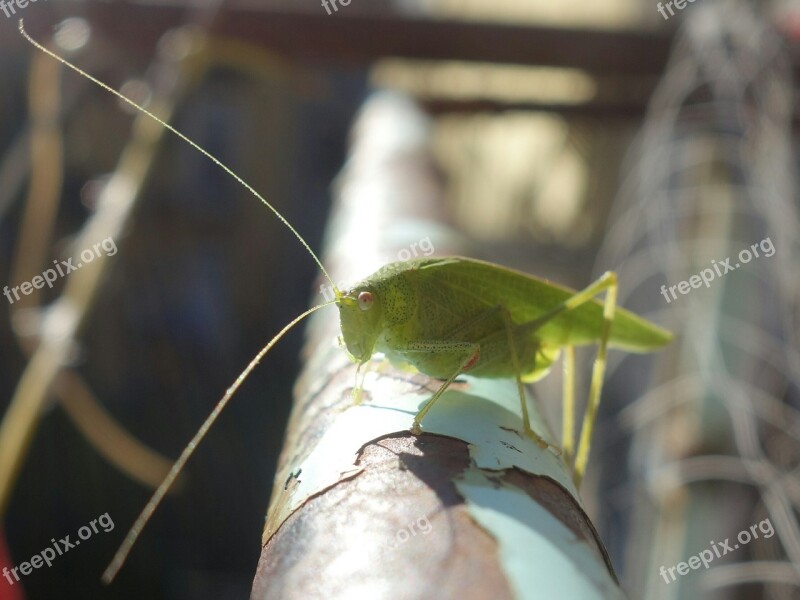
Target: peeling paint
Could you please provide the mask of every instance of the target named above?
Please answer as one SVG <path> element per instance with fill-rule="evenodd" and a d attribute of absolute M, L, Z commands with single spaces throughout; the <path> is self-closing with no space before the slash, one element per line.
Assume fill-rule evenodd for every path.
<path fill-rule="evenodd" d="M 498 488 L 496 480 L 490 480 L 480 470 L 470 469 L 455 481 L 455 485 L 466 501 L 468 509 L 478 524 L 494 537 L 498 544 L 501 564 L 518 599 L 558 598 L 588 600 L 607 600 L 625 597 L 612 578 L 603 563 L 599 561 L 593 551 L 557 518 L 523 492 L 509 485 Z"/>
<path fill-rule="evenodd" d="M 545 451 L 523 434 L 516 385 L 512 382 L 465 377 L 467 391 L 447 391 L 423 422 L 423 431 L 461 439 L 469 443 L 471 456 L 477 468 L 501 471 L 515 467 L 532 474 L 547 476 L 565 488 L 577 500 L 578 496 L 567 469 L 562 460 L 551 451 Z M 432 394 L 426 390 L 418 391 L 410 385 L 408 393 L 397 396 L 397 380 L 388 380 L 373 373 L 367 376 L 365 386 L 373 398 L 393 398 L 391 403 L 364 403 L 341 412 L 310 453 L 299 463 L 286 465 L 283 471 L 296 472 L 302 468 L 302 478 L 283 492 L 279 501 L 273 501 L 274 514 L 270 514 L 264 538 L 268 539 L 286 518 L 310 498 L 342 480 L 353 476 L 361 470 L 356 464 L 357 455 L 365 445 L 376 439 L 395 432 L 408 431 L 419 408 Z M 552 439 L 533 404 L 529 403 L 532 427 L 545 439 Z M 487 429 L 486 423 L 497 423 L 497 427 Z M 284 473 L 283 482 L 290 476 Z"/>
<path fill-rule="evenodd" d="M 453 481 L 474 521 L 496 540 L 500 564 L 517 598 L 579 598 L 583 600 L 625 598 L 607 567 L 590 545 L 528 493 L 504 478 L 504 474 L 515 469 L 551 480 L 573 497 L 578 507 L 583 510 L 568 467 L 553 451 L 543 449 L 524 435 L 517 389 L 513 381 L 482 379 L 464 376 L 464 382 L 447 391 L 427 416 L 422 431 L 467 441 L 472 465 Z M 263 540 L 268 540 L 287 518 L 311 498 L 362 472 L 358 459 L 364 447 L 382 437 L 410 430 L 414 416 L 432 394 L 428 387 L 373 371 L 366 376 L 367 397 L 392 401 L 371 401 L 337 412 L 321 437 L 305 456 L 283 466 L 281 481 L 293 480 L 273 501 Z M 531 424 L 538 434 L 549 441 L 554 438 L 541 418 L 535 402 L 529 401 Z"/>

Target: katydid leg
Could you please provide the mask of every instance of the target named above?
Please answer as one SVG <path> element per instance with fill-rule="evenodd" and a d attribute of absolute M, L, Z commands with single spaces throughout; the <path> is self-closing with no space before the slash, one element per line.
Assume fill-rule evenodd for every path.
<path fill-rule="evenodd" d="M 555 307 L 542 316 L 518 327 L 528 328 L 534 331 L 549 321 L 592 300 L 601 293 L 606 292 L 603 310 L 603 322 L 600 335 L 598 351 L 594 362 L 588 402 L 582 423 L 579 444 L 575 455 L 574 478 L 576 485 L 580 484 L 586 469 L 594 426 L 601 395 L 607 352 L 608 340 L 616 306 L 617 290 L 617 278 L 615 272 L 607 272 L 595 282 L 582 291 L 577 293 Z M 565 419 L 571 421 L 574 410 L 573 401 L 564 393 L 564 409 Z M 566 449 L 572 444 L 572 424 L 565 422 L 563 443 Z M 570 369 L 574 374 L 574 363 Z M 568 356 L 564 361 L 572 361 Z M 567 435 L 567 425 L 570 429 Z"/>
<path fill-rule="evenodd" d="M 458 368 L 440 387 L 415 417 L 411 431 L 415 436 L 421 433 L 420 425 L 422 420 L 436 402 L 456 378 L 460 374 L 475 360 L 479 357 L 480 348 L 478 343 L 438 341 L 429 341 L 421 343 L 411 344 L 402 350 L 406 352 L 412 352 L 421 351 L 439 353 L 456 353 L 463 358 Z"/>
<path fill-rule="evenodd" d="M 563 360 L 563 382 L 562 405 L 562 446 L 565 463 L 566 461 L 569 465 L 573 459 L 574 453 L 574 445 L 575 397 L 574 390 L 575 372 L 575 351 L 573 346 L 568 346 L 564 349 Z"/>
<path fill-rule="evenodd" d="M 580 437 L 575 459 L 574 477 L 576 486 L 579 486 L 584 474 L 588 461 L 591 442 L 597 411 L 600 401 L 606 363 L 608 340 L 616 306 L 617 290 L 617 282 L 616 273 L 608 272 L 586 291 L 593 291 L 592 296 L 603 290 L 607 290 L 605 298 L 603 313 L 603 322 L 598 351 L 593 366 L 592 377 L 586 411 L 582 423 Z M 573 302 L 580 294 L 567 301 L 572 304 L 571 309 L 578 305 Z M 588 301 L 591 297 L 583 299 L 581 303 Z"/>
<path fill-rule="evenodd" d="M 354 401 L 354 405 L 356 406 L 360 405 L 363 399 L 363 387 L 368 369 L 368 361 L 357 364 L 357 369 L 356 369 L 354 386 L 351 395 Z"/>
<path fill-rule="evenodd" d="M 421 432 L 420 425 L 422 420 L 434 404 L 459 374 L 469 367 L 470 363 L 478 359 L 480 355 L 480 347 L 478 343 L 448 339 L 412 343 L 398 350 L 402 353 L 451 353 L 462 360 L 457 371 L 445 381 L 416 416 L 412 428 L 412 433 L 417 434 Z M 462 334 L 470 328 L 482 323 L 498 313 L 501 309 L 500 305 L 496 305 L 477 315 L 447 334 L 445 338 L 451 338 Z"/>
<path fill-rule="evenodd" d="M 545 448 L 551 446 L 531 428 L 530 423 L 525 392 L 521 376 L 521 371 L 519 358 L 517 352 L 513 334 L 513 323 L 508 309 L 502 306 L 501 311 L 503 318 L 509 346 L 509 350 L 515 374 L 520 402 L 523 422 L 525 434 L 532 438 L 540 447 Z"/>

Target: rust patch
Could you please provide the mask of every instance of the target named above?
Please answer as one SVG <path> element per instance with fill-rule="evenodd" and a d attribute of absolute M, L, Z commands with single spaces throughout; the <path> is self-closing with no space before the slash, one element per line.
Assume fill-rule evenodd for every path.
<path fill-rule="evenodd" d="M 452 481 L 471 464 L 466 442 L 441 436 L 424 434 L 418 438 L 406 433 L 381 438 L 364 447 L 359 457 L 362 471 L 349 480 L 342 481 L 309 500 L 289 517 L 263 547 L 251 596 L 253 600 L 279 599 L 283 600 L 346 597 L 380 597 L 380 590 L 404 590 L 403 598 L 416 599 L 447 597 L 469 600 L 510 600 L 513 596 L 498 559 L 496 541 L 474 522 Z"/>

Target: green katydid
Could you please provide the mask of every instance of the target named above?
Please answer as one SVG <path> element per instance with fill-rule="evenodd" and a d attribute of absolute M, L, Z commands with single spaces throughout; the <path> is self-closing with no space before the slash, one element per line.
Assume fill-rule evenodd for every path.
<path fill-rule="evenodd" d="M 615 273 L 609 272 L 580 293 L 489 262 L 460 257 L 416 259 L 388 264 L 344 293 L 338 292 L 335 300 L 340 312 L 342 339 L 351 358 L 360 365 L 369 361 L 375 352 L 381 352 L 392 362 L 410 364 L 421 372 L 444 382 L 415 418 L 412 431 L 420 433 L 422 419 L 457 376 L 466 372 L 476 377 L 497 378 L 515 378 L 518 383 L 524 431 L 543 446 L 548 445 L 530 428 L 522 383 L 535 381 L 546 375 L 562 348 L 599 343 L 589 401 L 575 467 L 577 479 L 581 477 L 586 464 L 595 410 L 600 396 L 606 352 L 609 345 L 635 352 L 644 352 L 658 348 L 672 339 L 669 332 L 627 311 L 615 307 L 617 284 Z M 567 427 L 564 443 L 568 455 L 571 451 L 571 427 Z M 593 298 L 603 291 L 607 291 L 604 305 Z M 566 406 L 564 414 L 571 414 L 572 406 Z"/>
<path fill-rule="evenodd" d="M 580 293 L 525 274 L 486 262 L 461 257 L 425 258 L 388 264 L 344 293 L 338 289 L 319 259 L 299 233 L 268 201 L 214 156 L 149 111 L 36 42 L 26 33 L 20 20 L 20 32 L 34 46 L 153 119 L 210 159 L 261 201 L 291 230 L 319 267 L 334 291 L 334 300 L 309 308 L 284 327 L 253 359 L 221 398 L 140 514 L 102 578 L 108 583 L 114 578 L 148 520 L 196 448 L 246 377 L 284 334 L 309 315 L 326 306 L 335 305 L 339 308 L 343 344 L 351 359 L 361 367 L 380 351 L 391 361 L 411 365 L 424 374 L 444 381 L 415 417 L 411 433 L 420 434 L 423 419 L 454 380 L 463 373 L 490 378 L 515 378 L 518 388 L 524 432 L 543 447 L 548 445 L 530 428 L 523 384 L 543 377 L 564 348 L 566 369 L 562 445 L 566 460 L 573 457 L 573 399 L 571 377 L 574 372 L 573 346 L 598 344 L 587 406 L 574 463 L 575 481 L 579 484 L 586 467 L 595 417 L 600 398 L 608 346 L 636 352 L 653 351 L 671 340 L 671 333 L 627 311 L 616 308 L 617 279 L 610 271 Z M 595 298 L 605 291 L 604 303 Z"/>

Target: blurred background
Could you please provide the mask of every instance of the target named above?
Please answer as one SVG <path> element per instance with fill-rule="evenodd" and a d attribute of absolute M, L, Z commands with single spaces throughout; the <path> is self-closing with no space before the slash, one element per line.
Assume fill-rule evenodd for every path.
<path fill-rule="evenodd" d="M 292 332 L 254 372 L 188 466 L 178 489 L 165 500 L 112 588 L 99 585 L 100 574 L 159 479 L 239 372 L 270 337 L 319 297 L 322 280 L 310 256 L 267 209 L 199 153 L 27 44 L 16 30 L 19 16 L 36 39 L 160 115 L 229 165 L 276 206 L 316 250 L 320 250 L 353 125 L 362 106 L 377 93 L 416 102 L 443 189 L 440 209 L 447 229 L 466 240 L 471 254 L 580 289 L 609 268 L 620 274 L 620 303 L 677 333 L 671 348 L 650 357 L 612 352 L 594 452 L 582 496 L 631 598 L 800 598 L 800 444 L 800 348 L 798 344 L 798 230 L 795 139 L 800 2 L 694 1 L 681 8 L 648 0 L 412 0 L 169 2 L 24 2 L 0 17 L 0 286 L 15 287 L 109 239 L 82 268 L 26 295 L 0 297 L 0 481 L 0 566 L 14 567 L 107 512 L 114 525 L 13 585 L 0 578 L 0 599 L 91 598 L 247 598 L 259 556 L 262 527 L 300 361 L 302 327 Z M 667 583 L 659 571 L 766 521 L 774 528 L 711 564 Z M 774 250 L 687 294 L 661 294 L 681 281 L 768 239 Z M 558 432 L 561 380 L 557 369 L 534 389 Z M 579 399 L 585 398 L 593 350 L 580 351 Z"/>

